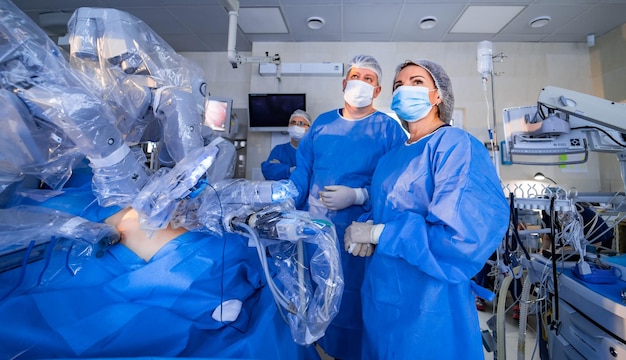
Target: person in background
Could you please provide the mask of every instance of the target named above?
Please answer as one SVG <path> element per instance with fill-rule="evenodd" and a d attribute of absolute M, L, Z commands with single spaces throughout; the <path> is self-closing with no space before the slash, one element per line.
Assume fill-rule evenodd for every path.
<path fill-rule="evenodd" d="M 509 208 L 493 163 L 483 143 L 464 130 L 449 125 L 454 107 L 454 98 L 450 79 L 441 66 L 429 60 L 404 61 L 397 68 L 393 83 L 392 109 L 407 125 L 410 136 L 405 145 L 394 148 L 379 160 L 371 182 L 372 218 L 365 222 L 355 222 L 346 229 L 344 247 L 355 256 L 371 256 L 366 267 L 362 288 L 363 326 L 363 359 L 484 359 L 478 314 L 474 305 L 475 292 L 484 297 L 489 291 L 479 287 L 471 279 L 480 269 L 501 242 L 509 226 Z"/>
<path fill-rule="evenodd" d="M 288 131 L 290 138 L 289 142 L 275 146 L 271 151 L 267 160 L 261 163 L 261 170 L 266 180 L 279 180 L 288 179 L 295 168 L 296 162 L 296 151 L 301 139 L 310 128 L 312 121 L 311 116 L 303 110 L 297 109 L 290 117 L 288 127 Z"/>
<path fill-rule="evenodd" d="M 392 149 L 401 146 L 406 140 L 406 133 L 397 121 L 374 107 L 373 101 L 380 94 L 382 73 L 379 63 L 374 57 L 367 55 L 357 55 L 350 61 L 346 77 L 342 82 L 344 97 L 344 107 L 323 113 L 313 123 L 309 131 L 300 143 L 297 153 L 297 165 L 290 178 L 300 193 L 295 199 L 298 209 L 308 210 L 312 217 L 327 219 L 335 224 L 339 244 L 343 244 L 343 235 L 346 227 L 369 209 L 368 202 L 371 180 L 377 160 Z M 362 317 L 360 299 L 360 289 L 366 260 L 342 252 L 342 265 L 345 287 L 339 312 L 318 343 L 329 356 L 342 359 L 361 359 Z"/>

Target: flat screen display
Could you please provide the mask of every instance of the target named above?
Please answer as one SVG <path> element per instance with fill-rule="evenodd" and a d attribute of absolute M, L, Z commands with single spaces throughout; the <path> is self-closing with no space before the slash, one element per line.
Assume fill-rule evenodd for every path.
<path fill-rule="evenodd" d="M 230 133 L 230 126 L 232 103 L 232 99 L 212 96 L 208 96 L 205 101 L 204 116 L 204 125 L 211 128 L 212 130 L 221 132 Z"/>
<path fill-rule="evenodd" d="M 249 96 L 249 131 L 258 132 L 264 131 L 269 132 L 287 131 L 289 119 L 295 110 L 301 110 L 306 111 L 306 94 L 302 93 L 280 94 L 276 93 L 272 94 L 251 93 Z"/>

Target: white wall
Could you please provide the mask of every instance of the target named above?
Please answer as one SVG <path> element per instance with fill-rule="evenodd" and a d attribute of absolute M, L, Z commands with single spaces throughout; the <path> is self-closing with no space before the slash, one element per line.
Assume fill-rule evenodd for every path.
<path fill-rule="evenodd" d="M 491 83 L 487 84 L 489 100 L 485 100 L 480 77 L 476 69 L 476 43 L 310 43 L 255 43 L 251 55 L 262 56 L 267 52 L 280 55 L 283 62 L 348 62 L 355 54 L 369 54 L 377 58 L 383 70 L 382 93 L 374 104 L 381 110 L 388 109 L 391 99 L 391 85 L 396 65 L 407 59 L 425 58 L 440 63 L 447 71 L 452 80 L 456 99 L 455 108 L 464 109 L 464 128 L 483 141 L 488 141 L 488 121 L 493 128 L 491 103 Z M 496 114 L 496 141 L 503 141 L 502 108 L 536 104 L 537 96 L 543 86 L 551 85 L 585 93 L 593 93 L 589 50 L 586 44 L 558 43 L 493 43 L 494 54 L 503 53 L 504 60 L 494 64 L 494 71 L 499 74 L 494 79 Z M 233 70 L 228 62 L 226 53 L 184 53 L 184 55 L 200 64 L 205 70 L 210 92 L 215 95 L 234 97 L 235 107 L 247 107 L 247 93 L 252 92 L 305 92 L 307 96 L 307 111 L 314 117 L 325 111 L 342 106 L 341 77 L 285 77 L 279 78 L 258 75 L 258 64 L 244 64 Z M 504 182 L 531 179 L 534 172 L 541 171 L 561 184 L 575 187 L 580 191 L 600 191 L 599 161 L 597 154 L 591 154 L 591 159 L 583 169 L 571 170 L 555 167 L 542 167 L 522 165 L 500 165 L 500 174 Z M 250 179 L 254 170 L 268 155 L 271 148 L 271 135 L 262 133 L 248 133 L 246 177 Z"/>

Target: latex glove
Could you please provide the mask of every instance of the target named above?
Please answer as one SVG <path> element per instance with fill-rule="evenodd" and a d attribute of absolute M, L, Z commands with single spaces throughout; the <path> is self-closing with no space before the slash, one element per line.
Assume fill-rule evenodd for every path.
<path fill-rule="evenodd" d="M 366 189 L 362 188 L 353 188 L 341 185 L 329 185 L 324 187 L 324 191 L 319 192 L 321 201 L 329 210 L 341 210 L 353 205 L 363 205 L 368 199 L 368 194 Z"/>
<path fill-rule="evenodd" d="M 370 220 L 364 223 L 360 222 L 353 222 L 346 230 L 344 236 L 344 244 L 345 250 L 356 256 L 370 256 L 374 250 L 374 245 L 378 244 L 379 238 L 384 228 L 384 224 L 380 224 L 374 225 L 372 221 Z"/>

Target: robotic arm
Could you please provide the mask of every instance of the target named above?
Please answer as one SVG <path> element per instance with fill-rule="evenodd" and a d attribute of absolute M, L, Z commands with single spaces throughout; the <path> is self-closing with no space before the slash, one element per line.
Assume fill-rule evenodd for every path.
<path fill-rule="evenodd" d="M 89 88 L 88 80 L 70 68 L 58 49 L 41 29 L 11 3 L 2 1 L 0 5 L 0 34 L 2 34 L 0 58 L 0 86 L 2 90 L 3 111 L 7 111 L 5 120 L 14 128 L 8 139 L 19 150 L 6 155 L 19 171 L 35 167 L 52 168 L 55 175 L 61 176 L 61 181 L 51 181 L 50 186 L 56 188 L 62 186 L 71 173 L 71 166 L 61 168 L 57 165 L 71 165 L 61 160 L 63 156 L 49 157 L 53 154 L 71 153 L 73 149 L 88 158 L 94 171 L 94 189 L 101 205 L 127 205 L 147 179 L 146 169 L 124 142 L 120 133 L 115 126 L 111 112 Z M 47 146 L 54 151 L 48 152 L 43 148 Z M 47 182 L 50 178 L 46 176 L 41 179 Z"/>
<path fill-rule="evenodd" d="M 70 42 L 70 60 L 73 65 L 96 76 L 102 88 L 104 98 L 116 111 L 118 128 L 124 134 L 126 143 L 136 143 L 147 140 L 159 141 L 159 159 L 163 165 L 171 167 L 195 149 L 203 146 L 201 129 L 202 117 L 202 107 L 206 90 L 202 70 L 176 53 L 146 25 L 140 20 L 125 12 L 114 9 L 88 8 L 84 7 L 76 10 L 68 23 Z M 157 128 L 153 133 L 146 130 Z"/>

